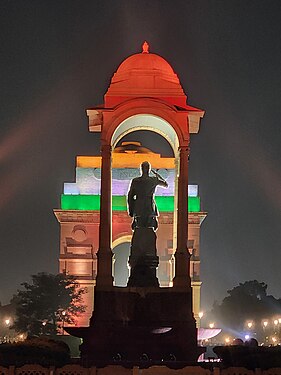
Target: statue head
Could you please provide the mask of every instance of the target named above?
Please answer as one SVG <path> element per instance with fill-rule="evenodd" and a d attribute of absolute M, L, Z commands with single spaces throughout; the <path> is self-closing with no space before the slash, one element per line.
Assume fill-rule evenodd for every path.
<path fill-rule="evenodd" d="M 142 174 L 148 175 L 151 169 L 151 166 L 149 162 L 145 161 L 141 164 L 141 168 Z"/>

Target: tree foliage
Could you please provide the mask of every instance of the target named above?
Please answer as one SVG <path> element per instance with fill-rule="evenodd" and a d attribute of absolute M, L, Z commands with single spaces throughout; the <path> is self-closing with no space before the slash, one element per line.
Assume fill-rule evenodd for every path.
<path fill-rule="evenodd" d="M 46 367 L 51 366 L 61 367 L 70 362 L 70 350 L 67 344 L 62 341 L 50 339 L 39 337 L 41 338 L 34 338 L 23 341 L 10 343 L 11 342 L 0 344 L 0 366 L 14 366 L 19 367 L 29 363 L 32 364 L 39 364 Z"/>
<path fill-rule="evenodd" d="M 69 276 L 64 274 L 59 274 L 55 275 L 47 273 L 40 273 L 31 276 L 32 280 L 31 284 L 25 282 L 21 284 L 25 290 L 18 290 L 12 301 L 16 306 L 16 319 L 13 328 L 18 332 L 25 332 L 31 336 L 37 336 L 44 334 L 55 335 L 61 327 L 63 323 L 74 323 L 77 316 L 85 311 L 85 307 L 82 302 L 82 296 L 85 292 L 85 289 L 81 288 L 73 276 Z"/>
<path fill-rule="evenodd" d="M 275 314 L 281 314 L 281 300 L 277 299 L 270 295 L 267 295 L 267 285 L 263 282 L 258 282 L 256 279 L 242 283 L 232 289 L 227 291 L 228 295 L 223 300 L 221 304 L 215 303 L 212 310 L 212 315 L 217 322 L 223 327 L 226 327 L 235 330 L 242 330 L 245 325 L 245 322 L 250 320 L 257 321 L 269 318 Z"/>

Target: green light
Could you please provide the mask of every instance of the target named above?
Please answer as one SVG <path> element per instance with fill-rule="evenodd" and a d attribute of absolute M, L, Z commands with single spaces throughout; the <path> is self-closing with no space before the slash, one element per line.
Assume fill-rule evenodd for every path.
<path fill-rule="evenodd" d="M 100 195 L 61 195 L 61 208 L 65 210 L 100 210 Z M 156 196 L 155 198 L 158 209 L 161 212 L 170 212 L 174 210 L 174 196 Z M 127 209 L 126 196 L 112 196 L 112 211 L 126 211 Z M 188 197 L 188 212 L 200 212 L 200 197 Z"/>
<path fill-rule="evenodd" d="M 112 196 L 112 210 L 115 211 L 126 211 L 127 209 L 127 200 L 126 196 Z"/>

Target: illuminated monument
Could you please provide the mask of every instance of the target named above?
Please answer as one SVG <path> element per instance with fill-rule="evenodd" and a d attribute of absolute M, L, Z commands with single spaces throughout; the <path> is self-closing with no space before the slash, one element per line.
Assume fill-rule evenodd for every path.
<path fill-rule="evenodd" d="M 97 269 L 97 259 L 96 255 L 98 248 L 100 196 L 101 156 L 86 157 L 78 156 L 77 160 L 76 173 L 76 183 L 64 183 L 64 193 L 61 198 L 61 210 L 55 210 L 56 216 L 60 223 L 61 230 L 60 241 L 60 272 L 66 272 L 76 277 L 82 285 L 87 287 L 88 292 L 84 299 L 88 310 L 78 319 L 78 325 L 88 325 L 92 312 L 94 294 L 93 292 Z M 159 260 L 160 261 L 157 272 L 160 285 L 164 287 L 171 286 L 174 275 L 174 250 L 175 246 L 174 225 L 175 159 L 162 157 L 141 146 L 139 142 L 122 142 L 121 146 L 114 149 L 112 160 L 112 248 L 114 253 L 113 262 L 113 275 L 118 262 L 122 261 L 121 268 L 124 275 L 119 284 L 116 276 L 117 285 L 123 285 L 129 273 L 126 260 L 119 259 L 119 253 L 125 250 L 119 245 L 127 244 L 128 248 L 132 237 L 131 220 L 127 212 L 126 197 L 129 187 L 130 179 L 138 175 L 140 162 L 147 159 L 152 165 L 167 181 L 170 187 L 156 190 L 156 202 L 161 215 L 158 219 L 160 224 L 157 233 L 157 244 Z M 193 312 L 197 320 L 200 309 L 200 289 L 201 285 L 200 276 L 200 226 L 207 213 L 200 212 L 200 202 L 197 185 L 189 185 L 188 192 L 188 202 L 189 238 L 188 245 L 191 256 L 191 267 L 190 271 L 193 294 Z"/>
<path fill-rule="evenodd" d="M 88 287 L 87 302 L 89 314 L 94 298 L 94 311 L 90 321 L 90 327 L 68 328 L 70 333 L 83 339 L 81 350 L 82 358 L 95 362 L 101 360 L 108 362 L 117 356 L 135 362 L 143 353 L 154 361 L 168 360 L 170 355 L 180 361 L 195 361 L 198 355 L 195 320 L 192 311 L 192 298 L 194 314 L 197 318 L 200 304 L 199 241 L 200 225 L 207 214 L 200 211 L 200 200 L 196 185 L 188 186 L 188 165 L 190 134 L 198 133 L 200 120 L 205 112 L 186 104 L 187 98 L 176 75 L 171 67 L 162 57 L 148 52 L 148 46 L 144 44 L 142 53 L 132 55 L 121 64 L 112 79 L 102 106 L 87 110 L 90 131 L 101 133 L 101 157 L 77 157 L 76 183 L 65 184 L 61 210 L 54 210 L 61 227 L 60 270 L 75 275 L 82 285 Z M 159 260 L 158 279 L 161 286 L 135 287 L 122 287 L 114 285 L 114 258 L 118 256 L 116 250 L 113 258 L 112 249 L 125 242 L 130 242 L 132 237 L 131 220 L 127 213 L 126 198 L 130 180 L 139 174 L 139 166 L 146 159 L 169 183 L 169 189 L 157 189 L 156 200 L 160 213 L 157 235 L 157 253 Z M 158 133 L 168 141 L 174 153 L 174 158 L 165 158 L 144 148 L 137 142 L 120 143 L 125 135 L 138 130 L 147 130 Z M 87 325 L 88 315 L 78 325 Z"/>

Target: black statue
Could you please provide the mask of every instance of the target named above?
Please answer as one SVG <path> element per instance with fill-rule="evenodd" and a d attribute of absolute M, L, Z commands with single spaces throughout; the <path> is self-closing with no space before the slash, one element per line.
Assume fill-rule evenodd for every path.
<path fill-rule="evenodd" d="M 146 161 L 141 164 L 141 169 L 142 175 L 139 177 L 133 179 L 131 183 L 130 189 L 128 193 L 128 205 L 129 215 L 135 219 L 133 219 L 132 228 L 133 230 L 137 228 L 152 228 L 156 230 L 158 226 L 157 216 L 159 215 L 157 207 L 154 198 L 154 194 L 155 190 L 158 185 L 165 187 L 169 186 L 167 183 L 156 171 L 151 170 L 151 166 L 149 162 Z M 149 176 L 150 170 L 156 177 Z"/>

